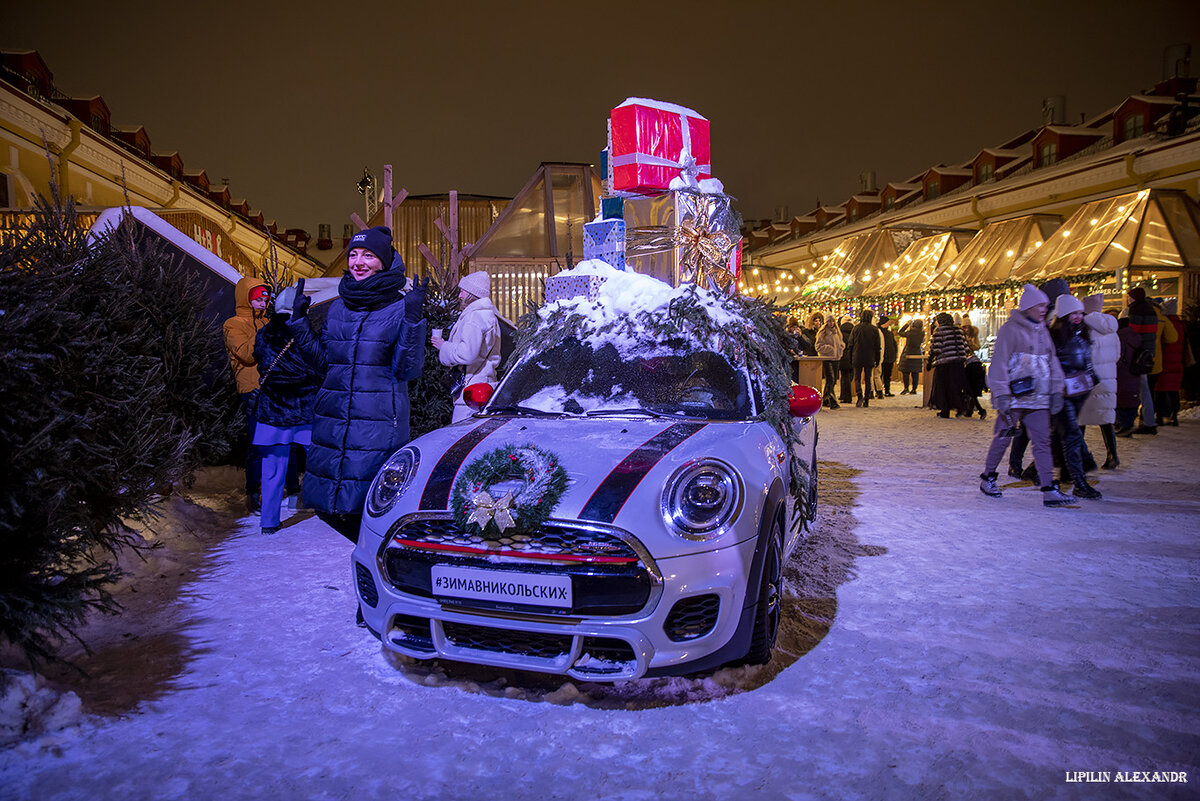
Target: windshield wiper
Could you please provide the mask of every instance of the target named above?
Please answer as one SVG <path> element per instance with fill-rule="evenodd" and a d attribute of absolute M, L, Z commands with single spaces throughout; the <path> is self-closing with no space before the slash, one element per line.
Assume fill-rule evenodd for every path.
<path fill-rule="evenodd" d="M 504 405 L 506 406 L 492 407 L 487 408 L 487 414 L 506 413 L 522 414 L 543 417 L 553 417 L 566 416 L 567 412 L 557 411 L 548 411 L 518 404 Z"/>
<path fill-rule="evenodd" d="M 657 418 L 666 417 L 672 417 L 673 415 L 644 408 L 628 408 L 626 409 L 616 409 L 594 410 L 586 413 L 587 417 L 606 416 L 633 415 L 643 415 Z"/>

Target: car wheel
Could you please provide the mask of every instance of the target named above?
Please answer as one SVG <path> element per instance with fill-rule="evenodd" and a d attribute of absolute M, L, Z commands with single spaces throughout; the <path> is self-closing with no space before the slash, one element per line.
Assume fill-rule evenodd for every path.
<path fill-rule="evenodd" d="M 778 517 L 776 517 L 765 553 L 753 628 L 751 646 L 744 660 L 745 664 L 766 664 L 769 660 L 777 638 L 780 623 L 782 606 L 782 528 Z"/>

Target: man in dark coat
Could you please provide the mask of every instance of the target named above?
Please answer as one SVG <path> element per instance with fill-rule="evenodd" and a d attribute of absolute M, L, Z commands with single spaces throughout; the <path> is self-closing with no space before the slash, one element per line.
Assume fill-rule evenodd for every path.
<path fill-rule="evenodd" d="M 856 396 L 856 406 L 867 407 L 872 396 L 871 371 L 880 364 L 881 348 L 879 330 L 872 324 L 873 313 L 870 309 L 863 311 L 860 323 L 853 327 L 850 339 L 852 354 L 854 385 Z"/>
<path fill-rule="evenodd" d="M 1139 286 L 1130 289 L 1126 297 L 1129 326 L 1133 332 L 1141 337 L 1141 347 L 1152 353 L 1156 352 L 1158 338 L 1159 318 L 1152 303 L 1147 298 L 1145 289 Z M 1153 399 L 1153 388 L 1149 375 L 1144 374 L 1139 376 L 1142 424 L 1133 433 L 1153 435 L 1157 433 L 1155 411 Z"/>
<path fill-rule="evenodd" d="M 356 542 L 366 496 L 373 478 L 386 459 L 410 439 L 408 382 L 420 376 L 424 360 L 425 324 L 423 310 L 425 286 L 405 277 L 403 260 L 392 245 L 390 228 L 380 226 L 357 233 L 350 242 L 347 271 L 339 283 L 339 298 L 332 303 L 320 339 L 314 337 L 299 300 L 289 324 L 297 335 L 297 346 L 315 349 L 327 373 L 316 400 L 314 425 L 303 494 L 305 504 L 316 510 L 323 521 L 351 540 Z"/>
<path fill-rule="evenodd" d="M 893 397 L 890 388 L 892 373 L 897 357 L 898 350 L 896 337 L 891 328 L 892 319 L 886 315 L 880 314 L 879 325 L 883 338 L 883 350 L 881 364 L 881 377 L 883 388 L 884 397 Z"/>

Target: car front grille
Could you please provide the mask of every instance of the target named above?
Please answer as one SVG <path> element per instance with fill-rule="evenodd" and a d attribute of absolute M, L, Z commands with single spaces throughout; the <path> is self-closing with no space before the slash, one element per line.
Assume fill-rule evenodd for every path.
<path fill-rule="evenodd" d="M 401 527 L 392 532 L 393 538 L 417 542 L 430 547 L 439 546 L 446 549 L 471 549 L 494 553 L 501 552 L 534 559 L 553 560 L 554 556 L 599 559 L 638 559 L 638 553 L 630 544 L 614 533 L 593 528 L 553 522 L 546 522 L 535 535 L 516 535 L 489 540 L 476 533 L 463 531 L 457 527 L 450 516 L 416 518 L 403 522 Z"/>
<path fill-rule="evenodd" d="M 480 600 L 438 598 L 442 603 L 459 607 L 524 612 L 549 615 L 586 615 L 615 616 L 632 614 L 646 607 L 656 586 L 655 572 L 643 548 L 630 535 L 593 525 L 550 521 L 534 534 L 509 537 L 494 541 L 460 530 L 447 513 L 418 513 L 398 521 L 390 530 L 380 557 L 381 575 L 395 589 L 420 597 L 433 598 L 430 570 L 435 565 L 481 568 L 490 571 L 570 576 L 573 603 L 569 609 Z"/>
<path fill-rule="evenodd" d="M 492 628 L 444 621 L 443 628 L 447 641 L 455 646 L 470 649 L 548 659 L 556 658 L 570 653 L 572 642 L 571 636 Z"/>
<path fill-rule="evenodd" d="M 436 657 L 438 652 L 430 629 L 439 627 L 451 656 L 462 658 L 458 649 L 557 662 L 560 670 L 568 666 L 564 660 L 572 653 L 577 636 L 470 624 L 459 621 L 432 621 L 427 618 L 396 613 L 391 617 L 385 641 L 418 658 Z M 637 657 L 632 646 L 624 640 L 612 637 L 582 636 L 578 657 L 570 666 L 569 672 L 577 677 L 610 680 L 634 675 L 637 670 Z"/>

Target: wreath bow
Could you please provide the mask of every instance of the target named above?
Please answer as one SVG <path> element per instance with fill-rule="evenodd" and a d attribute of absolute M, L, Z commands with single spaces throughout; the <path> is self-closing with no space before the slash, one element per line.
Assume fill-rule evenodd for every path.
<path fill-rule="evenodd" d="M 501 532 L 516 525 L 510 510 L 514 499 L 511 491 L 507 493 L 498 500 L 493 500 L 488 491 L 482 491 L 472 499 L 473 509 L 468 519 L 470 523 L 479 525 L 481 529 L 485 527 L 491 522 L 495 522 Z"/>

